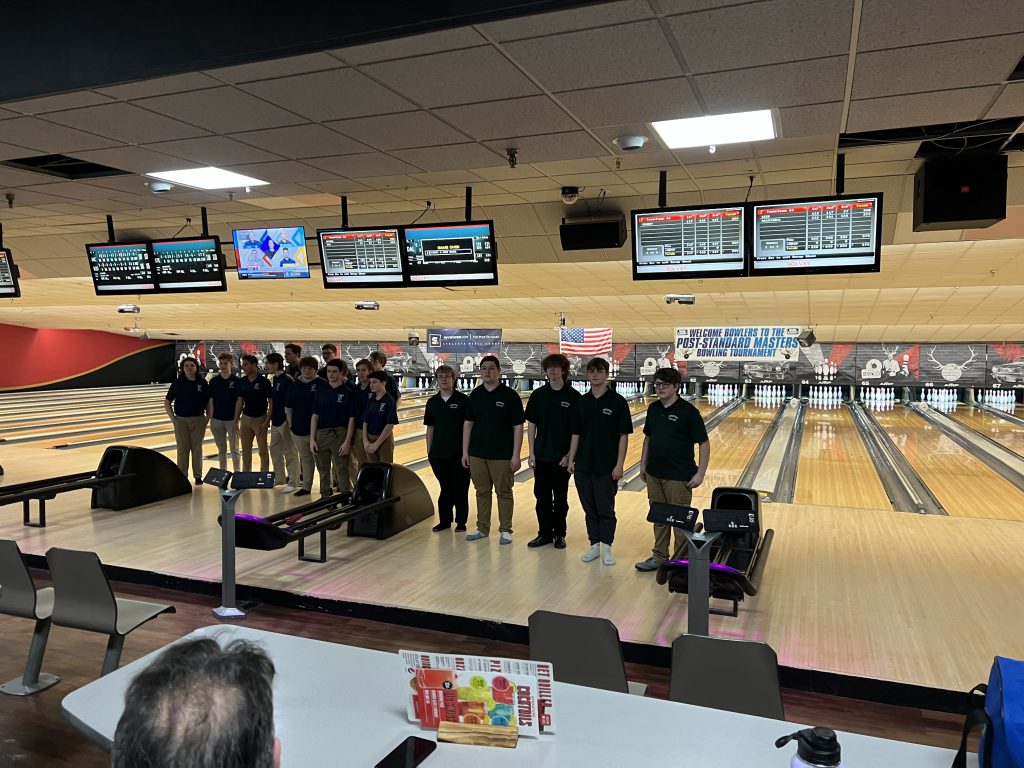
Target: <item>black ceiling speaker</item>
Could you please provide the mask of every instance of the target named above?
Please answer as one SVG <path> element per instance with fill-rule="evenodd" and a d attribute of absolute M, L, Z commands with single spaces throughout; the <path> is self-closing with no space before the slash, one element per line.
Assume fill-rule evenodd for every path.
<path fill-rule="evenodd" d="M 816 341 L 816 337 L 814 331 L 810 329 L 804 329 L 798 336 L 798 343 L 800 347 L 811 347 Z"/>
<path fill-rule="evenodd" d="M 1003 155 L 966 154 L 952 158 L 928 160 L 916 172 L 914 184 L 914 231 L 927 231 L 989 227 L 1005 218 L 1007 197 L 1007 157 Z"/>
<path fill-rule="evenodd" d="M 624 215 L 620 214 L 615 216 L 596 217 L 571 221 L 564 220 L 560 226 L 560 237 L 562 250 L 608 249 L 621 247 L 626 242 L 626 224 Z"/>

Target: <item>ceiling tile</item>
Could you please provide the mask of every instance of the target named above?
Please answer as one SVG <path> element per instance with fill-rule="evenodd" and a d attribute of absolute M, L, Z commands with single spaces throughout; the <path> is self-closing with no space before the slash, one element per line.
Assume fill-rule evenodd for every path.
<path fill-rule="evenodd" d="M 827 134 L 793 138 L 783 138 L 753 143 L 754 151 L 758 157 L 767 157 L 777 155 L 799 154 L 826 151 L 832 152 L 836 145 L 836 136 L 832 133 Z"/>
<path fill-rule="evenodd" d="M 241 164 L 228 169 L 273 183 L 299 183 L 323 181 L 333 178 L 334 174 L 330 171 L 295 161 L 280 161 L 274 162 Z"/>
<path fill-rule="evenodd" d="M 789 107 L 842 101 L 845 91 L 847 56 L 769 66 L 696 76 L 697 89 L 704 96 L 710 113 L 726 113 L 756 109 Z"/>
<path fill-rule="evenodd" d="M 423 170 L 384 153 L 362 153 L 358 154 L 330 157 L 314 158 L 306 160 L 308 164 L 346 177 L 353 178 L 386 174 L 392 174 L 412 172 Z"/>
<path fill-rule="evenodd" d="M 899 160 L 910 161 L 916 155 L 920 142 L 911 141 L 891 144 L 882 144 L 864 147 L 858 147 L 842 150 L 846 157 L 847 170 L 853 165 L 863 163 L 869 163 L 886 162 Z"/>
<path fill-rule="evenodd" d="M 207 165 L 220 167 L 245 163 L 258 163 L 279 160 L 278 156 L 265 151 L 222 136 L 212 136 L 151 144 L 146 148 Z"/>
<path fill-rule="evenodd" d="M 465 142 L 469 138 L 424 110 L 385 116 L 359 118 L 328 123 L 331 128 L 381 150 L 424 147 Z"/>
<path fill-rule="evenodd" d="M 621 83 L 637 82 L 676 77 L 683 74 L 658 22 L 651 20 L 509 43 L 504 46 L 515 59 L 551 91 L 567 91 Z"/>
<path fill-rule="evenodd" d="M 627 0 L 623 2 L 608 2 L 588 5 L 582 8 L 534 15 L 484 24 L 480 28 L 495 41 L 505 41 L 544 36 L 586 28 L 614 25 L 631 22 L 653 16 L 650 4 L 642 0 Z"/>
<path fill-rule="evenodd" d="M 863 53 L 857 56 L 852 98 L 857 99 L 979 86 L 1003 82 L 1019 61 L 1024 47 L 1024 34 L 985 38 L 983 41 L 969 40 Z"/>
<path fill-rule="evenodd" d="M 555 95 L 574 115 L 590 127 L 597 127 L 698 116 L 704 114 L 686 78 L 670 78 L 655 81 L 563 92 Z"/>
<path fill-rule="evenodd" d="M 0 160 L 6 160 L 34 155 L 34 151 L 27 148 L 4 143 L 0 143 Z"/>
<path fill-rule="evenodd" d="M 80 159 L 98 163 L 130 172 L 141 174 L 167 169 L 171 160 L 169 156 L 153 149 L 129 145 L 106 149 L 72 152 L 73 156 Z M 191 167 L 196 164 L 187 162 L 183 163 L 179 160 L 174 160 L 175 166 L 180 168 Z"/>
<path fill-rule="evenodd" d="M 229 132 L 240 128 L 253 129 L 272 128 L 304 122 L 303 118 L 229 86 L 163 96 L 135 101 L 136 105 L 218 133 Z"/>
<path fill-rule="evenodd" d="M 799 138 L 830 134 L 834 135 L 839 132 L 842 114 L 842 102 L 837 102 L 811 105 L 788 107 L 779 110 L 779 119 L 781 135 L 787 138 Z"/>
<path fill-rule="evenodd" d="M 21 117 L 5 120 L 0 123 L 0 140 L 46 153 L 64 153 L 112 146 L 115 141 L 54 123 L 48 122 L 49 115 L 46 120 L 34 117 Z"/>
<path fill-rule="evenodd" d="M 341 155 L 368 151 L 368 147 L 353 139 L 342 135 L 323 126 L 314 124 L 306 124 L 265 130 L 231 134 L 231 138 L 288 158 L 297 159 L 321 156 Z"/>
<path fill-rule="evenodd" d="M 847 125 L 847 132 L 870 131 L 980 119 L 985 108 L 998 91 L 998 86 L 932 92 L 862 100 L 855 100 L 851 102 Z"/>
<path fill-rule="evenodd" d="M 415 108 L 409 102 L 368 78 L 364 75 L 351 69 L 341 69 L 266 80 L 242 85 L 242 89 L 291 111 L 317 121 L 405 111 Z"/>
<path fill-rule="evenodd" d="M 756 3 L 736 8 L 722 8 L 670 18 L 668 22 L 688 65 L 694 73 L 704 73 L 842 55 L 849 51 L 853 0 L 832 0 L 825 10 L 819 0 L 789 0 L 784 3 Z M 719 30 L 729 30 L 729 45 L 722 45 Z"/>
<path fill-rule="evenodd" d="M 831 170 L 834 160 L 834 153 L 827 151 L 806 153 L 787 155 L 777 155 L 765 157 L 759 157 L 758 164 L 762 171 L 778 171 L 793 170 L 805 168 L 827 167 Z"/>
<path fill-rule="evenodd" d="M 366 73 L 425 108 L 463 104 L 536 94 L 538 90 L 534 84 L 494 48 L 487 46 L 368 65 L 362 68 Z"/>
<path fill-rule="evenodd" d="M 761 175 L 765 183 L 770 185 L 819 181 L 829 181 L 833 178 L 832 167 L 817 167 L 813 168 L 766 172 Z"/>
<path fill-rule="evenodd" d="M 5 103 L 5 109 L 26 115 L 34 115 L 86 106 L 90 106 L 111 101 L 109 97 L 87 90 L 31 99 L 22 101 Z"/>
<path fill-rule="evenodd" d="M 478 46 L 487 42 L 481 34 L 471 27 L 461 27 L 388 40 L 334 50 L 330 52 L 349 63 L 358 65 L 387 60 L 405 58 Z"/>
<path fill-rule="evenodd" d="M 858 49 L 862 51 L 878 50 L 950 40 L 974 38 L 1024 31 L 1024 5 L 1017 0 L 986 0 L 980 3 L 966 3 L 953 0 L 901 0 L 897 4 L 887 0 L 863 0 Z"/>
<path fill-rule="evenodd" d="M 429 172 L 412 174 L 413 177 L 423 184 L 429 185 L 460 184 L 473 184 L 481 181 L 481 177 L 470 171 L 462 170 L 456 171 Z"/>
<path fill-rule="evenodd" d="M 199 72 L 192 72 L 183 74 L 156 78 L 100 88 L 95 89 L 100 93 L 118 99 L 128 100 L 196 90 L 221 85 L 218 81 Z"/>
<path fill-rule="evenodd" d="M 112 103 L 103 105 L 47 114 L 46 119 L 67 126 L 87 130 L 93 133 L 128 143 L 141 144 L 207 135 L 206 131 L 126 103 Z"/>
<path fill-rule="evenodd" d="M 440 171 L 457 170 L 470 166 L 480 166 L 493 161 L 504 154 L 504 147 L 497 150 L 500 154 L 496 156 L 481 144 L 473 143 L 461 144 L 413 149 L 395 150 L 392 154 L 427 171 Z"/>
<path fill-rule="evenodd" d="M 985 116 L 989 119 L 1024 115 L 1024 82 L 1015 82 L 1007 84 Z"/>
<path fill-rule="evenodd" d="M 583 130 L 571 132 L 533 136 L 518 137 L 484 143 L 503 156 L 507 147 L 514 146 L 518 148 L 518 157 L 521 162 L 538 163 L 577 158 L 588 158 L 606 155 L 610 152 Z"/>
<path fill-rule="evenodd" d="M 207 74 L 220 81 L 235 84 L 341 68 L 343 64 L 323 51 L 309 54 L 207 70 Z"/>
<path fill-rule="evenodd" d="M 476 140 L 495 139 L 508 136 L 563 132 L 578 129 L 579 125 L 547 96 L 535 96 L 524 98 L 437 109 L 438 116 L 457 126 Z"/>

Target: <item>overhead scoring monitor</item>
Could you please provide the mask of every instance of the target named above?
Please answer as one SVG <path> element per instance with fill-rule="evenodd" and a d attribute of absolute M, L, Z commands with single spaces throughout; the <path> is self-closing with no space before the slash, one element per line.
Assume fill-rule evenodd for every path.
<path fill-rule="evenodd" d="M 329 288 L 398 287 L 405 285 L 401 256 L 399 228 L 395 227 L 355 228 L 318 230 L 324 287 Z"/>
<path fill-rule="evenodd" d="M 199 292 L 226 291 L 225 262 L 217 236 L 152 241 L 152 249 L 158 292 Z"/>
<path fill-rule="evenodd" d="M 745 226 L 745 210 L 742 204 L 737 205 L 637 210 L 632 212 L 633 242 L 633 280 L 662 279 L 678 279 L 690 277 L 738 277 L 746 274 L 744 238 Z"/>
<path fill-rule="evenodd" d="M 139 243 L 107 243 L 86 245 L 90 269 L 96 295 L 140 294 L 156 292 L 157 288 L 153 261 L 147 242 Z"/>
<path fill-rule="evenodd" d="M 5 248 L 0 248 L 0 298 L 15 298 L 20 297 L 20 290 L 16 268 L 13 263 L 11 251 Z"/>
<path fill-rule="evenodd" d="M 233 239 L 236 255 L 238 275 L 239 279 L 266 278 L 306 278 L 310 277 L 306 248 L 305 232 L 303 226 L 282 228 L 260 228 L 233 230 Z"/>
<path fill-rule="evenodd" d="M 754 224 L 752 274 L 759 275 L 876 272 L 880 270 L 882 195 L 878 193 L 852 196 L 767 202 L 754 205 Z"/>
<path fill-rule="evenodd" d="M 410 285 L 454 286 L 459 285 L 494 285 L 498 283 L 497 258 L 492 221 L 448 223 L 404 227 L 404 255 Z"/>

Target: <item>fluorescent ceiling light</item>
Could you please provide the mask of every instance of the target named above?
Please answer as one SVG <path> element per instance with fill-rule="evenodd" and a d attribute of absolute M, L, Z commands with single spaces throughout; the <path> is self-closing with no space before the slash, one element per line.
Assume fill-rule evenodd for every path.
<path fill-rule="evenodd" d="M 653 122 L 652 126 L 669 149 L 710 146 L 775 139 L 776 135 L 771 109 L 746 112 Z"/>
<path fill-rule="evenodd" d="M 147 173 L 147 176 L 182 185 L 205 190 L 248 187 L 269 184 L 267 182 L 215 167 L 205 167 L 192 169 Z"/>

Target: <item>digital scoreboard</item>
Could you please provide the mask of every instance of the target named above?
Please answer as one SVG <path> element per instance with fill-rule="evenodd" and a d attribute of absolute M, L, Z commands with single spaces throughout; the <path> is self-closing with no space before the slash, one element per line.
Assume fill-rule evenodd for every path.
<path fill-rule="evenodd" d="M 224 261 L 218 237 L 189 238 L 155 241 L 151 243 L 158 292 L 206 292 L 227 290 Z"/>
<path fill-rule="evenodd" d="M 745 209 L 743 205 L 732 206 L 680 208 L 632 211 L 633 242 L 633 275 L 635 280 L 654 279 L 681 279 L 691 277 L 738 277 L 746 275 L 745 244 Z"/>
<path fill-rule="evenodd" d="M 139 243 L 120 243 L 88 244 L 86 248 L 94 289 L 97 295 L 141 294 L 156 292 L 157 288 L 153 261 L 147 242 Z"/>
<path fill-rule="evenodd" d="M 497 260 L 493 223 L 489 221 L 479 222 L 451 223 L 408 227 L 403 228 L 406 271 L 409 285 L 451 286 L 464 285 L 493 285 L 498 283 Z"/>
<path fill-rule="evenodd" d="M 20 297 L 20 289 L 17 274 L 17 270 L 13 263 L 10 249 L 0 248 L 0 298 L 15 298 Z"/>
<path fill-rule="evenodd" d="M 385 228 L 355 228 L 331 230 L 318 230 L 324 287 L 329 288 L 398 287 L 405 285 L 401 254 L 401 239 L 398 227 Z"/>

